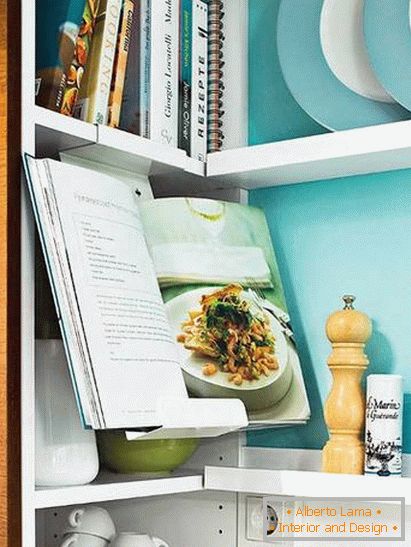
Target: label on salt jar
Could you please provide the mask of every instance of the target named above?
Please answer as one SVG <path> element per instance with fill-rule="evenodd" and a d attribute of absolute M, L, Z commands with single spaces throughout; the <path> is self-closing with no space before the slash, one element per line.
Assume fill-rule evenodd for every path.
<path fill-rule="evenodd" d="M 370 375 L 367 379 L 366 417 L 365 438 L 365 474 L 374 474 L 382 477 L 393 476 L 401 476 L 402 466 L 402 429 L 403 407 L 403 394 L 402 377 L 395 375 Z"/>

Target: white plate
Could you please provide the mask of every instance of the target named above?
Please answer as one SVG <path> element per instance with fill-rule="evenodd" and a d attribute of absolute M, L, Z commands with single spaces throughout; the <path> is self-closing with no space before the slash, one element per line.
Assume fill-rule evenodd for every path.
<path fill-rule="evenodd" d="M 354 91 L 341 82 L 330 67 L 324 53 L 320 30 L 324 0 L 282 0 L 279 12 L 277 30 L 278 53 L 284 77 L 291 92 L 298 103 L 313 119 L 329 129 L 337 131 L 410 119 L 410 113 L 398 104 L 368 98 Z"/>
<path fill-rule="evenodd" d="M 263 376 L 259 379 L 251 382 L 245 381 L 239 387 L 228 381 L 228 374 L 219 370 L 215 375 L 208 377 L 203 375 L 202 368 L 205 363 L 214 361 L 209 357 L 196 355 L 179 344 L 181 366 L 184 373 L 188 389 L 196 396 L 205 397 L 237 397 L 243 400 L 248 409 L 266 408 L 278 402 L 287 392 L 291 382 L 293 368 L 289 366 L 287 342 L 278 321 L 268 313 L 272 332 L 275 337 L 275 354 L 279 363 L 279 369 L 273 372 L 267 377 Z M 173 336 L 175 337 L 182 332 L 180 324 L 187 319 L 189 310 L 200 309 L 200 300 L 203 295 L 211 293 L 220 287 L 208 287 L 193 290 L 180 295 L 166 303 L 166 309 Z M 243 292 L 242 297 L 252 302 L 247 294 Z"/>
<path fill-rule="evenodd" d="M 365 0 L 364 17 L 364 28 L 365 40 L 373 70 L 381 83 L 390 95 L 407 109 L 411 110 L 411 36 L 410 21 L 411 17 L 410 0 Z"/>
<path fill-rule="evenodd" d="M 364 38 L 363 23 L 364 0 L 324 0 L 321 13 L 320 32 L 321 43 L 324 55 L 329 66 L 337 78 L 351 90 L 368 99 L 390 103 L 395 103 L 394 99 L 388 94 L 375 75 L 371 65 Z"/>

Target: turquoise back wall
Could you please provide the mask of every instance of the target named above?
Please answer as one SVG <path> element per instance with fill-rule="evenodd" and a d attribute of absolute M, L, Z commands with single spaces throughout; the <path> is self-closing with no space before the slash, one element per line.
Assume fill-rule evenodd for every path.
<path fill-rule="evenodd" d="M 394 172 L 264 189 L 250 192 L 250 203 L 262 207 L 265 211 L 276 251 L 290 312 L 296 333 L 303 370 L 310 398 L 312 417 L 308 425 L 278 430 L 270 430 L 248 433 L 248 444 L 252 446 L 305 448 L 322 448 L 327 436 L 322 414 L 322 405 L 329 391 L 331 378 L 325 362 L 331 349 L 323 331 L 328 314 L 342 306 L 341 296 L 347 293 L 357 295 L 356 306 L 372 318 L 374 331 L 367 349 L 371 364 L 368 372 L 403 374 L 405 381 L 404 450 L 411 453 L 411 169 Z"/>
<path fill-rule="evenodd" d="M 248 143 L 252 145 L 284 140 L 327 132 L 326 130 L 305 113 L 293 97 L 288 88 L 283 76 L 278 55 L 277 47 L 276 30 L 280 0 L 254 0 L 249 2 L 248 21 L 249 79 L 249 128 Z"/>

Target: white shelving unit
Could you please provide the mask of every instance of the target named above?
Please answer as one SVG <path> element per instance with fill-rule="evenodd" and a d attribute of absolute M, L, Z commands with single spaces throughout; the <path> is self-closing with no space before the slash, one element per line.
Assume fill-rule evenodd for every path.
<path fill-rule="evenodd" d="M 167 533 L 178 544 L 184 547 L 233 547 L 258 545 L 244 540 L 244 524 L 236 521 L 243 513 L 238 508 L 237 493 L 300 495 L 321 495 L 404 496 L 411 505 L 411 478 L 385 481 L 383 490 L 379 480 L 367 477 L 327 475 L 315 472 L 315 465 L 304 471 L 304 458 L 299 458 L 299 451 L 287 451 L 287 463 L 293 470 L 238 468 L 243 463 L 252 468 L 249 449 L 242 449 L 236 439 L 227 446 L 226 440 L 206 442 L 182 474 L 160 479 L 137 480 L 105 474 L 88 486 L 67 488 L 36 489 L 34 481 L 34 401 L 34 230 L 30 209 L 23 191 L 22 228 L 22 506 L 23 547 L 58 547 L 60 538 L 56 532 L 70 506 L 91 503 L 107 504 L 121 528 L 142 522 L 159 526 L 158 534 Z M 53 156 L 68 150 L 72 156 L 98 162 L 127 171 L 130 177 L 149 176 L 157 195 L 222 195 L 234 200 L 244 200 L 242 189 L 251 189 L 411 167 L 411 121 L 353 130 L 210 154 L 205 165 L 187 157 L 184 152 L 155 144 L 138 136 L 72 119 L 36 106 L 34 100 L 35 0 L 22 2 L 23 18 L 23 81 L 22 100 L 23 122 L 23 151 L 32 155 Z M 161 511 L 162 523 L 158 524 L 157 511 Z M 265 460 L 260 459 L 257 466 L 262 467 Z M 199 520 L 203 528 L 199 534 Z"/>
<path fill-rule="evenodd" d="M 34 106 L 34 118 L 36 142 L 42 142 L 43 154 L 55 153 L 59 150 L 71 149 L 77 147 L 89 145 L 97 142 L 97 126 L 72 118 L 57 113 L 38 106 Z M 46 151 L 50 148 L 50 152 Z"/>
<path fill-rule="evenodd" d="M 207 160 L 207 175 L 215 180 L 249 189 L 297 183 L 407 168 L 411 167 L 411 120 L 389 124 L 324 134 L 210 154 Z"/>
<path fill-rule="evenodd" d="M 269 495 L 306 497 L 314 496 L 319 497 L 353 497 L 357 496 L 378 497 L 397 497 L 405 498 L 406 505 L 411 505 L 411 478 L 391 478 L 383 479 L 377 477 L 331 474 L 317 472 L 303 471 L 217 467 L 205 467 L 205 488 L 210 490 Z"/>
<path fill-rule="evenodd" d="M 144 138 L 108 127 L 94 125 L 64 116 L 34 105 L 34 122 L 38 153 L 43 156 L 54 155 L 65 150 L 76 156 L 152 177 L 161 181 L 167 181 L 169 193 L 178 192 L 193 185 L 196 192 L 235 187 L 249 190 L 267 187 L 411 168 L 411 121 L 406 121 L 313 136 L 209 154 L 206 165 L 187 156 L 183 151 L 154 143 Z"/>
<path fill-rule="evenodd" d="M 183 172 L 187 172 L 196 175 L 203 176 L 205 171 L 204 164 L 189 157 L 181 150 L 177 150 L 167 146 L 154 143 L 147 139 L 109 127 L 95 125 L 65 116 L 38 106 L 34 106 L 34 119 L 37 153 L 43 156 L 55 155 L 60 152 L 67 151 L 80 157 L 99 162 L 126 170 L 133 171 L 142 175 L 151 175 L 168 173 L 176 175 Z"/>
<path fill-rule="evenodd" d="M 84 486 L 59 488 L 36 488 L 35 497 L 35 505 L 36 509 L 70 506 L 76 504 L 96 504 L 110 501 L 141 498 L 191 492 L 201 492 L 203 488 L 203 475 L 185 475 L 136 480 L 135 477 L 123 477 L 102 472 L 97 479 L 92 483 Z"/>

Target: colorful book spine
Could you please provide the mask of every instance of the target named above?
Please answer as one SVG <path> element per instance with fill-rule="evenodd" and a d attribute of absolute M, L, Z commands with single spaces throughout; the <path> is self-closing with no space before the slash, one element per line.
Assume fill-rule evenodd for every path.
<path fill-rule="evenodd" d="M 78 116 L 82 119 L 91 123 L 106 124 L 108 116 L 108 108 L 112 76 L 115 57 L 119 24 L 122 5 L 122 0 L 101 0 L 96 23 L 89 63 L 88 64 L 85 78 L 86 82 L 80 89 L 80 99 L 78 102 Z"/>
<path fill-rule="evenodd" d="M 79 92 L 92 44 L 92 40 L 99 8 L 99 0 L 86 0 L 83 13 L 82 20 L 76 40 L 72 60 L 65 75 L 64 82 L 60 90 L 61 96 L 58 97 L 58 104 L 61 104 L 60 109 L 61 113 L 68 116 L 73 116 L 77 101 L 79 97 Z"/>
<path fill-rule="evenodd" d="M 35 90 L 36 104 L 60 112 L 62 98 L 66 84 L 66 76 L 73 58 L 73 54 L 83 16 L 85 0 L 61 0 L 57 2 L 53 0 L 38 0 L 35 7 L 42 16 L 36 18 L 36 35 L 38 39 L 36 45 L 36 85 Z"/>
<path fill-rule="evenodd" d="M 179 75 L 178 71 L 179 55 L 179 0 L 157 0 L 152 2 L 151 15 L 151 34 L 152 38 L 150 67 L 151 71 L 150 108 L 150 138 L 155 142 L 172 146 L 178 147 L 178 83 Z"/>
<path fill-rule="evenodd" d="M 140 135 L 146 138 L 150 138 L 150 103 L 151 81 L 151 4 L 151 0 L 141 0 L 141 28 L 140 33 L 141 37 L 140 56 L 141 75 L 140 84 Z"/>
<path fill-rule="evenodd" d="M 225 38 L 223 18 L 224 19 L 224 0 L 209 0 L 208 7 L 208 125 L 207 129 L 208 137 L 208 153 L 215 152 L 222 149 L 224 137 L 223 130 L 223 121 L 224 113 L 223 109 L 224 85 L 224 44 Z"/>
<path fill-rule="evenodd" d="M 108 125 L 112 127 L 118 127 L 120 122 L 120 117 L 122 101 L 124 89 L 127 61 L 130 47 L 134 10 L 134 0 L 124 0 L 121 19 L 120 31 L 118 37 L 117 48 L 113 72 L 109 106 Z"/>
<path fill-rule="evenodd" d="M 134 0 L 134 9 L 129 48 L 121 108 L 119 128 L 134 134 L 140 134 L 140 41 L 140 26 L 141 0 Z"/>
<path fill-rule="evenodd" d="M 207 115 L 208 93 L 208 3 L 204 0 L 194 0 L 193 4 L 192 47 L 192 94 L 191 117 L 191 157 L 206 162 L 207 146 Z"/>
<path fill-rule="evenodd" d="M 189 156 L 191 149 L 191 113 L 192 89 L 192 0 L 181 0 L 181 7 L 180 34 L 180 66 L 179 89 L 179 140 L 178 138 L 179 148 L 185 150 Z"/>

